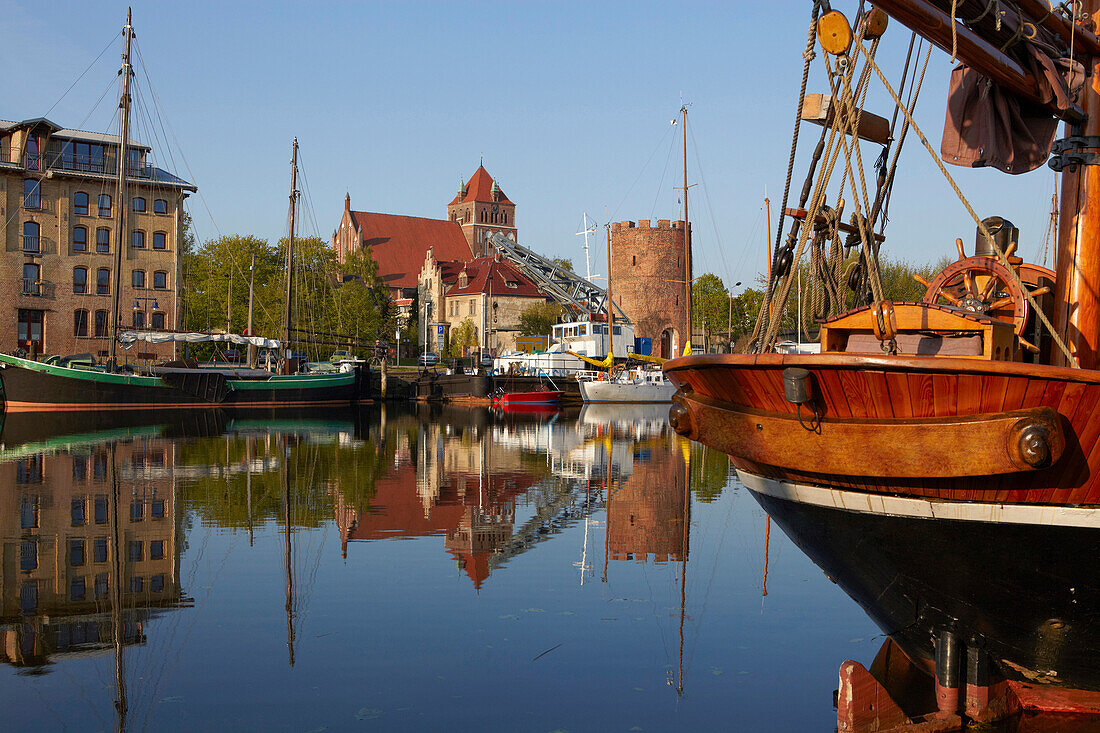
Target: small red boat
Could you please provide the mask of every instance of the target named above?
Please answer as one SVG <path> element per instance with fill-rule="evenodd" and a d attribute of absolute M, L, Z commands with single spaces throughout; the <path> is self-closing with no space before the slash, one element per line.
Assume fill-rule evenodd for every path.
<path fill-rule="evenodd" d="M 494 403 L 503 406 L 538 405 L 556 405 L 565 392 L 560 390 L 546 390 L 542 391 L 514 392 L 503 392 L 493 396 Z"/>

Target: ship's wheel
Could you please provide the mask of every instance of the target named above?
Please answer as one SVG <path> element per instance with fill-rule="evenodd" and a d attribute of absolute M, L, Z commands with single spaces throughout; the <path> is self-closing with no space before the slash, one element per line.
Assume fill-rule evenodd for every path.
<path fill-rule="evenodd" d="M 1035 352 L 1038 348 L 1023 338 L 1029 324 L 1030 309 L 1029 302 L 1011 270 L 992 256 L 964 257 L 961 242 L 957 242 L 961 258 L 948 266 L 929 283 L 917 275 L 918 280 L 928 288 L 922 302 L 937 303 L 944 301 L 952 306 L 1013 324 L 1014 330 L 1022 345 Z M 1023 263 L 1021 259 L 1009 254 L 1009 260 L 1028 293 L 1034 297 L 1048 293 L 1055 277 L 1054 272 L 1041 266 Z"/>

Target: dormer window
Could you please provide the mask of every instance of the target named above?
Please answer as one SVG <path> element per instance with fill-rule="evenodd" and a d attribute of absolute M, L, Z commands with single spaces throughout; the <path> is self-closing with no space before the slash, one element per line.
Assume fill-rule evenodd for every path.
<path fill-rule="evenodd" d="M 506 287 L 514 289 L 518 288 L 518 282 L 509 280 L 510 281 L 506 281 Z"/>

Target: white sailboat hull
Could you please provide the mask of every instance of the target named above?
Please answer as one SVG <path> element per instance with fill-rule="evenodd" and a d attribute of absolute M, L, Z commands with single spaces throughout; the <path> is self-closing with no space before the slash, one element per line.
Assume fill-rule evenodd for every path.
<path fill-rule="evenodd" d="M 584 403 L 670 403 L 677 388 L 672 382 L 630 381 L 581 381 L 579 385 Z"/>

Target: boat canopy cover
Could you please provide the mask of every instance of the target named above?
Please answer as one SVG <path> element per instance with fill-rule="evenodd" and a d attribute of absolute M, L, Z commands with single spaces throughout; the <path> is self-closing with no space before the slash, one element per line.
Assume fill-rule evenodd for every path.
<path fill-rule="evenodd" d="M 240 345 L 252 345 L 260 348 L 277 349 L 281 345 L 278 340 L 255 336 L 247 336 L 229 333 L 212 334 L 208 333 L 190 333 L 151 331 L 138 331 L 128 330 L 119 332 L 118 341 L 123 347 L 129 349 L 136 341 L 144 341 L 150 343 L 184 342 L 191 343 L 216 342 L 225 342 Z"/>

